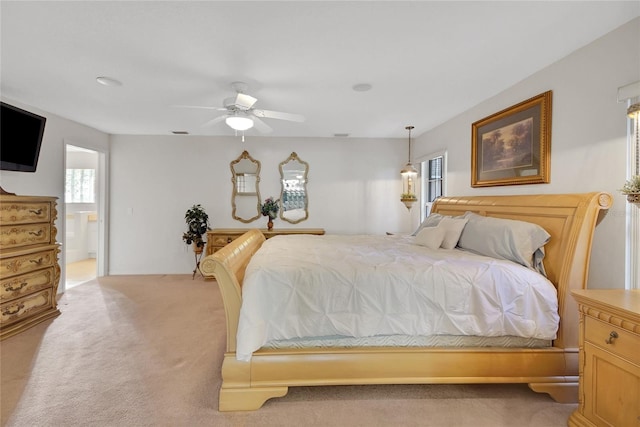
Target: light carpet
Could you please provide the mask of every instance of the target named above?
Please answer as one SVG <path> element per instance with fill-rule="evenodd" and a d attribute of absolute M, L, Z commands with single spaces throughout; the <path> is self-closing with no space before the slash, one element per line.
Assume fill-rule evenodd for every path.
<path fill-rule="evenodd" d="M 70 289 L 58 299 L 61 315 L 0 343 L 1 419 L 3 426 L 349 426 L 425 426 L 478 427 L 519 426 L 544 427 L 565 426 L 576 405 L 555 403 L 548 395 L 534 393 L 525 385 L 392 385 L 292 387 L 285 397 L 269 400 L 259 411 L 227 413 L 217 411 L 221 364 L 225 346 L 224 310 L 216 282 L 201 279 L 191 280 L 191 275 L 111 276 L 97 279 Z"/>

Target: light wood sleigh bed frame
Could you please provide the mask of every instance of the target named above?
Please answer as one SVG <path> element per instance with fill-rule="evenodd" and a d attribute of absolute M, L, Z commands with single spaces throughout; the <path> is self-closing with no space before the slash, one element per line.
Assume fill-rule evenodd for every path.
<path fill-rule="evenodd" d="M 543 349 L 383 347 L 282 349 L 259 349 L 248 363 L 236 360 L 236 336 L 242 297 L 242 286 L 246 265 L 265 240 L 260 230 L 252 229 L 219 251 L 205 258 L 199 265 L 205 277 L 216 279 L 221 291 L 226 314 L 227 347 L 222 367 L 222 382 L 219 399 L 219 411 L 257 410 L 269 398 L 285 396 L 289 386 L 385 384 L 474 383 L 527 383 L 533 391 L 547 393 L 558 402 L 578 402 L 578 313 L 576 303 L 570 296 L 570 289 L 585 289 L 593 235 L 600 211 L 610 207 L 613 198 L 608 194 L 595 192 L 582 194 L 453 197 L 440 198 L 433 204 L 432 212 L 457 216 L 469 210 L 482 215 L 526 221 L 542 225 L 552 236 L 545 248 L 546 256 L 544 262 L 548 277 L 558 289 L 560 328 L 552 347 Z"/>

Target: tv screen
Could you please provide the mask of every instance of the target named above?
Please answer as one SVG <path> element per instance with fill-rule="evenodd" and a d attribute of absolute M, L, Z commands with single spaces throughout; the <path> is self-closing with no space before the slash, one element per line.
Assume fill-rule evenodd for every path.
<path fill-rule="evenodd" d="M 28 172 L 35 172 L 37 165 L 41 144 L 45 126 L 46 118 L 5 103 L 0 102 L 0 169 L 4 170 Z"/>

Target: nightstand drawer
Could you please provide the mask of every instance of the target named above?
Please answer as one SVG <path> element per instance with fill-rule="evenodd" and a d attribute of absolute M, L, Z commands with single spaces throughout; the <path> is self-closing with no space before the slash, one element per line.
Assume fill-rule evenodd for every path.
<path fill-rule="evenodd" d="M 614 325 L 601 321 L 585 315 L 584 336 L 585 341 L 593 344 L 605 350 L 621 357 L 636 364 L 640 364 L 640 352 L 639 350 L 640 336 L 634 334 Z"/>

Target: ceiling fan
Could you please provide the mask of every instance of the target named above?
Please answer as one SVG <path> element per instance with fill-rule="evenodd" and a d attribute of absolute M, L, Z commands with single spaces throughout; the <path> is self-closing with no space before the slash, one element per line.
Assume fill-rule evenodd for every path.
<path fill-rule="evenodd" d="M 257 99 L 245 93 L 248 87 L 247 83 L 241 82 L 234 82 L 230 85 L 237 95 L 224 99 L 222 107 L 192 106 L 182 106 L 188 108 L 200 108 L 226 112 L 226 114 L 216 117 L 203 124 L 203 126 L 210 126 L 224 120 L 227 125 L 236 131 L 244 131 L 254 127 L 259 131 L 263 133 L 268 133 L 272 131 L 271 127 L 265 123 L 262 119 L 275 119 L 299 122 L 304 122 L 305 118 L 301 115 L 275 111 L 254 108 Z"/>

